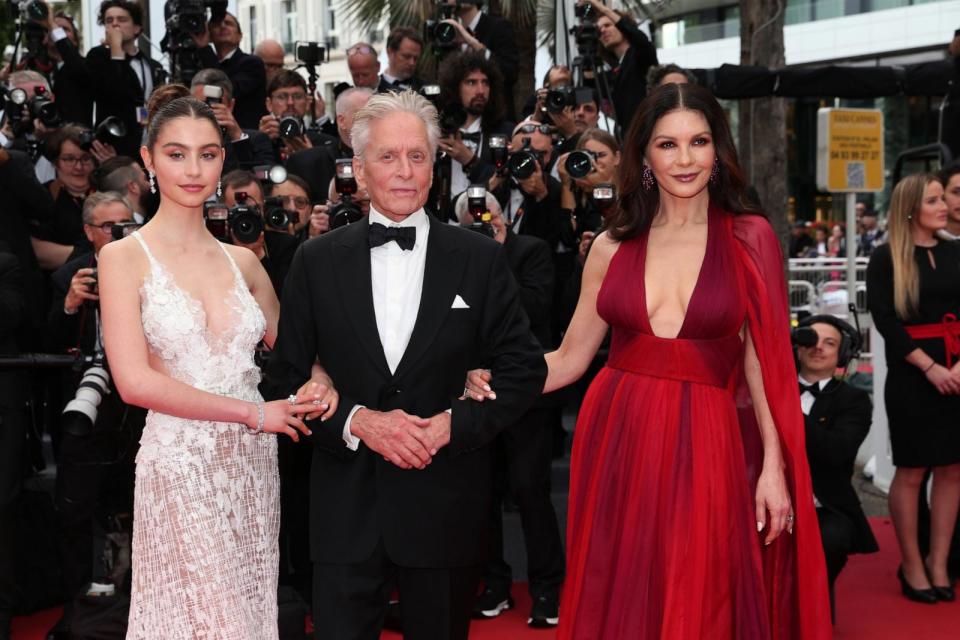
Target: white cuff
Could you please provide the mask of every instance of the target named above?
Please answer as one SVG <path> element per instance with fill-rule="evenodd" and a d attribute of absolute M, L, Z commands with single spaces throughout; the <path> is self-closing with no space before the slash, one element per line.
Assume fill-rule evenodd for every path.
<path fill-rule="evenodd" d="M 50 33 L 52 41 L 55 43 L 67 37 L 67 34 L 64 28 L 60 27 L 55 27 Z"/>
<path fill-rule="evenodd" d="M 0 147 L 6 148 L 10 148 L 12 146 L 12 142 L 0 131 Z"/>
<path fill-rule="evenodd" d="M 70 316 L 77 314 L 79 310 L 79 308 L 72 311 L 68 310 L 68 308 L 64 304 L 63 310 L 64 314 Z"/>
<path fill-rule="evenodd" d="M 484 56 L 486 60 L 490 60 L 491 54 L 490 49 L 485 46 L 484 47 Z"/>
<path fill-rule="evenodd" d="M 342 436 L 343 439 L 347 448 L 353 451 L 357 451 L 361 441 L 351 433 L 350 428 L 353 418 L 357 411 L 366 407 L 362 405 L 355 405 L 352 409 L 345 421 Z"/>

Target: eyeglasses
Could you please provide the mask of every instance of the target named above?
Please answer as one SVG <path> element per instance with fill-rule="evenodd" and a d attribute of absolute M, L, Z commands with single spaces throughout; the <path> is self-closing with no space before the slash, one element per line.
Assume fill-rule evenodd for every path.
<path fill-rule="evenodd" d="M 515 130 L 514 135 L 519 134 L 517 133 L 529 134 L 537 132 L 547 135 L 552 135 L 556 128 L 547 124 L 534 124 L 530 123 L 518 126 Z"/>
<path fill-rule="evenodd" d="M 292 203 L 296 208 L 301 209 L 307 207 L 310 203 L 309 199 L 305 197 L 301 196 L 293 196 L 288 195 L 284 196 L 279 196 L 283 202 L 284 206 L 288 206 Z"/>
<path fill-rule="evenodd" d="M 58 157 L 64 164 L 85 165 L 93 164 L 94 160 L 92 156 L 88 155 L 79 156 L 69 155 L 62 155 Z"/>
<path fill-rule="evenodd" d="M 103 233 L 107 235 L 112 234 L 113 227 L 117 224 L 129 223 L 134 221 L 127 219 L 129 220 L 125 220 L 116 222 L 111 221 L 105 222 L 99 225 L 87 224 L 85 222 L 85 225 L 90 227 L 99 229 Z"/>
<path fill-rule="evenodd" d="M 286 102 L 297 102 L 306 100 L 306 93 L 302 92 L 280 92 L 274 93 L 271 97 L 272 100 L 283 103 Z"/>
<path fill-rule="evenodd" d="M 371 47 L 366 45 L 356 45 L 346 50 L 347 57 L 352 56 L 359 54 L 368 54 L 376 56 L 377 52 Z"/>
<path fill-rule="evenodd" d="M 281 69 L 284 67 L 284 63 L 278 63 L 264 62 L 264 63 L 265 68 L 272 69 Z"/>

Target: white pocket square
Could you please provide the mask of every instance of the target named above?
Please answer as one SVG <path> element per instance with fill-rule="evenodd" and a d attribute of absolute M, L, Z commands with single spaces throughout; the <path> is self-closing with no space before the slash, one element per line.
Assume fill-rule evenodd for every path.
<path fill-rule="evenodd" d="M 460 295 L 456 295 L 456 296 L 452 304 L 451 309 L 469 309 L 469 306 L 463 299 Z"/>

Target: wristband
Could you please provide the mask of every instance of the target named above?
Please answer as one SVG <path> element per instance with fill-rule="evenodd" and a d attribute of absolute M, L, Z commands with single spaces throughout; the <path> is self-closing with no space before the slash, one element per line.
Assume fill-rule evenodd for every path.
<path fill-rule="evenodd" d="M 923 368 L 923 373 L 926 374 L 936 363 L 937 362 L 933 361 L 924 369 Z"/>

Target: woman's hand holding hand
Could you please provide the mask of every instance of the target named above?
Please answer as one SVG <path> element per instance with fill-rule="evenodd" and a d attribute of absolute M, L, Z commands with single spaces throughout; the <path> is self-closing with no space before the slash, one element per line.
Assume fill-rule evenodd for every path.
<path fill-rule="evenodd" d="M 463 395 L 459 398 L 462 400 L 468 398 L 482 403 L 485 399 L 496 400 L 496 393 L 492 391 L 489 382 L 493 379 L 490 370 L 484 369 L 475 369 L 468 372 L 466 380 Z"/>
<path fill-rule="evenodd" d="M 793 533 L 793 510 L 784 472 L 782 466 L 765 464 L 758 481 L 756 492 L 756 516 L 758 533 L 767 528 L 767 534 L 764 540 L 764 545 L 769 545 L 786 529 L 789 533 Z"/>
<path fill-rule="evenodd" d="M 311 410 L 303 418 L 311 421 L 319 417 L 322 422 L 333 416 L 337 409 L 339 401 L 339 394 L 328 379 L 314 377 L 299 388 L 296 395 L 296 404 L 310 404 Z"/>
<path fill-rule="evenodd" d="M 277 400 L 263 403 L 263 431 L 268 433 L 285 434 L 291 437 L 295 442 L 299 441 L 299 433 L 308 435 L 312 433 L 299 417 L 315 409 L 312 404 L 301 404 L 291 403 L 287 400 Z M 259 418 L 258 411 L 254 408 L 251 418 L 246 425 L 251 429 L 257 429 Z"/>
<path fill-rule="evenodd" d="M 945 367 L 935 362 L 925 373 L 927 380 L 937 388 L 938 392 L 944 395 L 955 395 L 960 394 L 960 376 L 955 367 L 949 370 Z"/>

